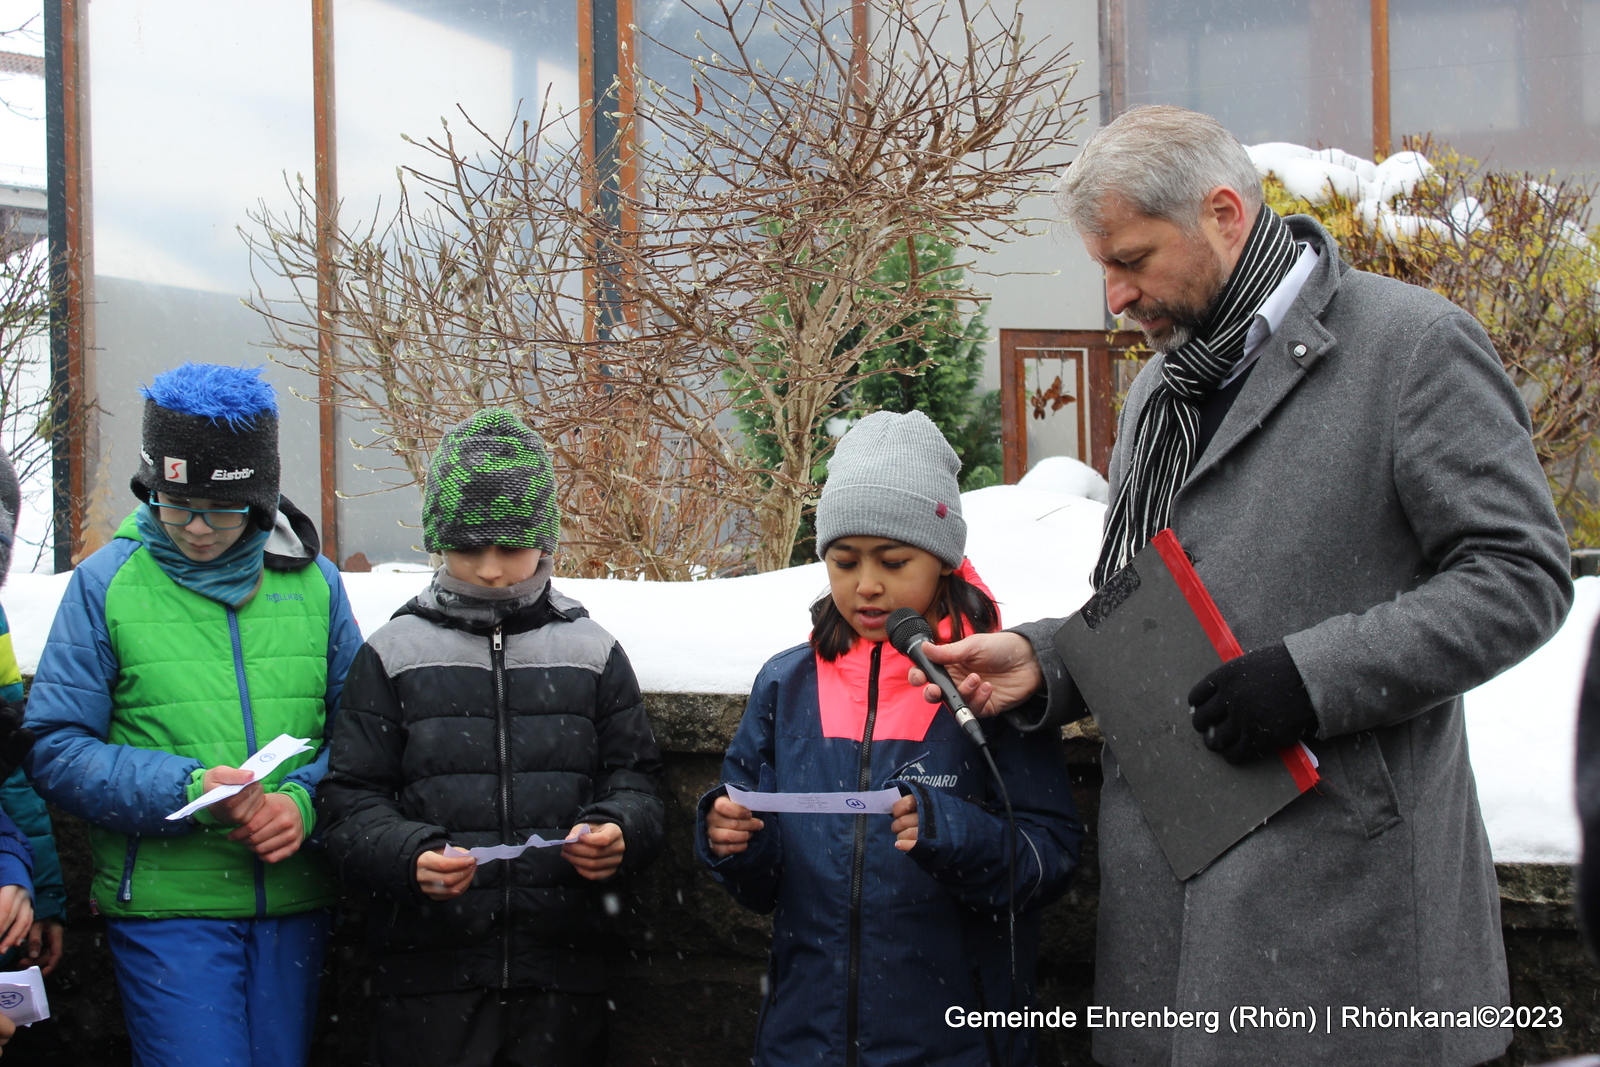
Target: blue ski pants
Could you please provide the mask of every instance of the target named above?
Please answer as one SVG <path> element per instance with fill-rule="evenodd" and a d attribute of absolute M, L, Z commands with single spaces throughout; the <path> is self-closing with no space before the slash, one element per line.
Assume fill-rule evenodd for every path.
<path fill-rule="evenodd" d="M 323 951 L 331 917 L 325 909 L 274 918 L 220 919 L 192 918 L 107 920 L 109 943 L 133 1052 L 133 1067 L 301 1067 L 306 1061 L 314 1023 Z"/>

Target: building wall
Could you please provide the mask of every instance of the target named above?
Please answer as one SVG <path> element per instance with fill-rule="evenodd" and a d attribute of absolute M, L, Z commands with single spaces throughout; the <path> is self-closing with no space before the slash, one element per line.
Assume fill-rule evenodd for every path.
<path fill-rule="evenodd" d="M 1029 235 L 976 258 L 977 268 L 991 275 L 978 281 L 993 294 L 986 318 L 991 337 L 984 379 L 985 388 L 999 387 L 999 330 L 1004 329 L 1047 330 L 1092 330 L 1107 326 L 1102 275 L 1075 236 L 1054 224 L 1055 210 L 1047 192 L 1026 199 L 1020 214 L 1029 221 Z M 1072 84 L 1074 97 L 1085 98 L 1085 113 L 1073 137 L 1074 145 L 1051 154 L 1048 160 L 1062 170 L 1101 122 L 1101 66 L 1099 50 L 1099 6 L 1096 0 L 1023 0 L 1025 33 L 1043 52 L 1067 43 L 1071 60 L 1080 64 Z"/>

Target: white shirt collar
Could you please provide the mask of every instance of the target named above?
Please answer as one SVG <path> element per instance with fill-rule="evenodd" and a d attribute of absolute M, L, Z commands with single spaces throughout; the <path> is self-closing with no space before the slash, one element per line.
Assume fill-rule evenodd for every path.
<path fill-rule="evenodd" d="M 1319 256 L 1315 248 L 1308 243 L 1303 243 L 1301 254 L 1289 272 L 1258 308 L 1247 333 L 1244 355 L 1218 387 L 1222 389 L 1234 381 L 1253 365 L 1263 345 L 1276 332 L 1317 263 Z"/>

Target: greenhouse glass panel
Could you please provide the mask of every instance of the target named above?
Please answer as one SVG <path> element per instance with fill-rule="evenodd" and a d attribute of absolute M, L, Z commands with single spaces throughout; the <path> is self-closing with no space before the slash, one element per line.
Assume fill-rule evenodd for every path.
<path fill-rule="evenodd" d="M 443 174 L 445 166 L 421 147 L 430 140 L 442 141 L 447 129 L 468 156 L 486 144 L 470 125 L 497 139 L 506 135 L 519 120 L 538 121 L 542 107 L 552 114 L 575 113 L 579 103 L 577 4 L 524 0 L 333 0 L 333 18 L 337 162 L 341 227 L 352 232 L 393 217 L 399 187 L 397 168 L 414 167 L 426 174 Z M 420 494 L 411 486 L 381 491 L 410 481 L 387 450 L 358 451 L 349 441 L 373 442 L 373 430 L 347 410 L 339 412 L 340 486 L 349 499 L 340 503 L 343 552 L 359 549 L 372 561 L 418 559 Z M 578 122 L 575 117 L 564 136 L 575 143 Z"/>
<path fill-rule="evenodd" d="M 1128 104 L 1173 104 L 1213 115 L 1246 144 L 1274 141 L 1338 147 L 1365 155 L 1371 148 L 1371 78 L 1368 4 L 1335 0 L 1125 0 Z"/>
<path fill-rule="evenodd" d="M 88 113 L 86 137 L 93 201 L 91 247 L 93 274 L 89 307 L 92 384 L 100 408 L 99 439 L 88 444 L 99 457 L 87 507 L 87 534 L 103 540 L 134 504 L 126 482 L 137 466 L 142 406 L 138 386 L 184 360 L 263 364 L 267 332 L 260 317 L 240 304 L 252 288 L 249 252 L 239 232 L 261 200 L 280 210 L 289 203 L 285 182 L 314 168 L 310 0 L 260 4 L 219 3 L 214 0 L 121 0 L 87 5 Z M 315 409 L 290 397 L 288 388 L 308 389 L 307 379 L 280 366 L 268 369 L 283 398 L 283 492 L 314 511 L 318 483 Z"/>
<path fill-rule="evenodd" d="M 1594 177 L 1600 169 L 1600 6 L 1592 0 L 1390 0 L 1392 126 L 1397 142 L 1402 135 L 1431 134 L 1471 158 L 1499 169 L 1545 171 Z"/>

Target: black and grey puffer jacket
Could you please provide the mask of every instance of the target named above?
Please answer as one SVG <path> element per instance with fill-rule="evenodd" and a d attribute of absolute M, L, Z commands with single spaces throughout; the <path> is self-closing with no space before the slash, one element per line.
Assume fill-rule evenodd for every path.
<path fill-rule="evenodd" d="M 522 843 L 534 831 L 551 840 L 582 820 L 620 824 L 626 845 L 622 875 L 651 860 L 663 845 L 663 806 L 654 789 L 661 763 L 634 674 L 621 646 L 574 601 L 549 588 L 494 627 L 436 595 L 436 586 L 406 605 L 361 648 L 349 673 L 331 744 L 330 768 L 319 789 L 318 806 L 327 850 L 347 884 L 376 894 L 369 915 L 369 940 L 375 960 L 374 993 L 405 994 L 484 988 L 534 987 L 569 992 L 600 992 L 605 984 L 598 936 L 603 928 L 602 897 L 616 877 L 594 884 L 580 877 L 557 848 L 530 849 L 517 859 L 483 864 L 466 894 L 449 902 L 433 902 L 421 893 L 414 876 L 417 857 L 428 849 Z"/>

